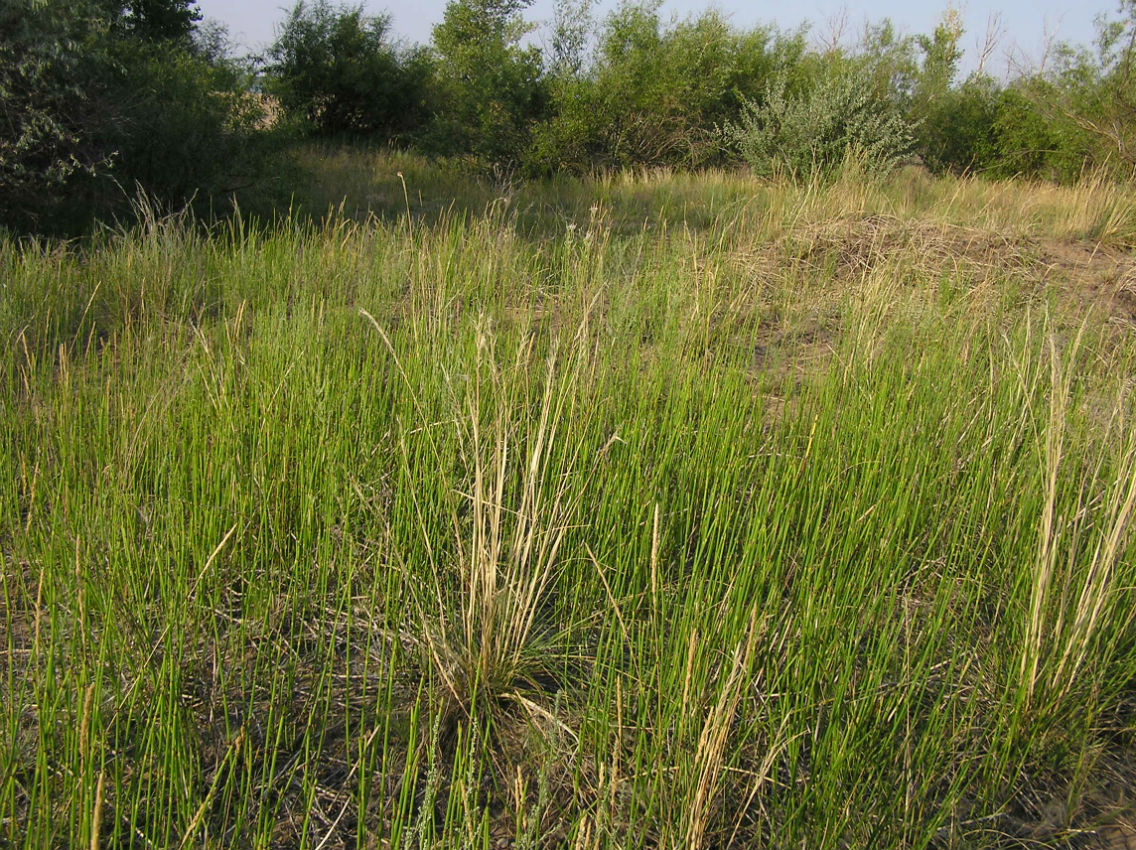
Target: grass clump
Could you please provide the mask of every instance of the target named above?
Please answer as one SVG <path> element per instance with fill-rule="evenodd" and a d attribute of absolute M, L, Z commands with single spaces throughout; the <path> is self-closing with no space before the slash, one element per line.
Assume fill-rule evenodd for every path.
<path fill-rule="evenodd" d="M 430 556 L 429 579 L 423 593 L 414 597 L 426 667 L 434 673 L 441 688 L 446 720 L 472 721 L 480 705 L 490 713 L 506 700 L 530 710 L 541 710 L 526 694 L 552 687 L 561 671 L 564 646 L 557 646 L 569 629 L 549 621 L 548 591 L 560 567 L 558 556 L 568 529 L 574 523 L 580 492 L 570 484 L 580 447 L 564 452 L 558 442 L 572 437 L 574 399 L 572 389 L 582 367 L 577 356 L 559 357 L 556 344 L 547 355 L 543 380 L 535 387 L 536 399 L 529 397 L 534 354 L 532 338 L 518 340 L 514 362 L 502 367 L 494 350 L 499 341 L 488 321 L 477 332 L 472 374 L 451 376 L 455 385 L 457 456 L 470 484 L 451 511 L 453 565 L 444 564 L 428 536 L 423 541 Z M 393 354 L 390 339 L 376 320 L 363 311 Z M 405 579 L 412 588 L 422 577 L 410 572 Z M 415 384 L 398 365 L 411 393 Z M 518 412 L 530 414 L 534 421 L 517 421 Z"/>

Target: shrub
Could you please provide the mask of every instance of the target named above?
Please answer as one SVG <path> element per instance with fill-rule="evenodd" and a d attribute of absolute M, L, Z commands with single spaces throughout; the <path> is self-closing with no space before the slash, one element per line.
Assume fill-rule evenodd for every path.
<path fill-rule="evenodd" d="M 0 224 L 21 231 L 76 231 L 93 216 L 114 214 L 128 208 L 138 186 L 154 201 L 176 206 L 196 197 L 204 204 L 249 182 L 270 168 L 271 137 L 261 129 L 263 113 L 255 99 L 247 97 L 248 77 L 235 66 L 206 56 L 191 39 L 196 12 L 189 0 L 137 2 L 14 0 L 0 8 L 0 187 L 6 202 L 0 205 Z"/>
<path fill-rule="evenodd" d="M 918 128 L 918 150 L 925 164 L 933 171 L 958 173 L 983 172 L 995 166 L 999 152 L 997 132 L 1000 92 L 996 83 L 988 77 L 976 76 L 967 80 L 962 86 L 945 91 L 925 107 L 922 120 Z"/>
<path fill-rule="evenodd" d="M 95 0 L 103 4 L 117 30 L 133 38 L 161 43 L 180 42 L 185 43 L 190 40 L 203 15 L 196 5 L 197 0 Z"/>
<path fill-rule="evenodd" d="M 442 22 L 434 28 L 434 46 L 437 57 L 436 91 L 437 111 L 425 142 L 435 153 L 469 155 L 489 165 L 511 167 L 519 163 L 530 142 L 532 125 L 546 114 L 548 93 L 542 71 L 542 59 L 538 49 L 519 45 L 527 29 L 519 12 L 528 5 L 528 0 L 454 0 L 447 5 Z"/>
<path fill-rule="evenodd" d="M 269 87 L 286 111 L 300 118 L 316 134 L 379 134 L 389 140 L 400 139 L 419 128 L 426 119 L 425 96 L 430 70 L 426 55 L 421 51 L 402 51 L 388 41 L 389 17 L 364 15 L 361 7 L 334 7 L 322 0 L 309 5 L 302 0 L 294 6 L 269 51 Z"/>
<path fill-rule="evenodd" d="M 785 36 L 767 28 L 738 32 L 719 13 L 711 11 L 667 27 L 660 21 L 657 3 L 628 3 L 609 16 L 597 34 L 596 58 L 590 68 L 559 74 L 553 81 L 553 115 L 536 129 L 530 161 L 533 171 L 584 170 L 595 167 L 661 166 L 698 167 L 716 162 L 722 153 L 716 127 L 737 116 L 744 98 L 757 95 L 772 74 L 794 68 L 805 48 L 801 34 Z"/>
<path fill-rule="evenodd" d="M 828 176 L 852 157 L 870 174 L 885 174 L 910 155 L 913 148 L 913 128 L 888 104 L 880 101 L 858 77 L 830 73 L 821 77 L 811 90 L 795 97 L 787 95 L 785 76 L 780 76 L 769 85 L 763 103 L 746 100 L 739 123 L 726 123 L 724 138 L 734 145 L 755 173 L 764 176 L 783 173 L 797 180 Z"/>
<path fill-rule="evenodd" d="M 22 228 L 35 227 L 63 201 L 67 184 L 81 176 L 89 177 L 107 172 L 113 161 L 113 152 L 93 143 L 91 137 L 104 125 L 104 115 L 98 105 L 97 81 L 110 71 L 108 58 L 86 48 L 99 33 L 99 22 L 80 5 L 57 1 L 13 0 L 0 6 L 0 191 L 6 202 L 0 205 L 0 225 Z"/>
<path fill-rule="evenodd" d="M 1085 139 L 1072 123 L 1053 114 L 1043 105 L 1057 97 L 1057 93 L 1047 81 L 1038 77 L 1019 79 L 1003 90 L 998 99 L 998 113 L 994 128 L 997 147 L 996 159 L 989 170 L 990 176 L 1001 177 L 1023 176 L 1065 182 L 1076 180 L 1083 172 L 1086 162 Z"/>
<path fill-rule="evenodd" d="M 1054 72 L 1047 79 L 1049 96 L 1038 102 L 1039 109 L 1056 126 L 1065 126 L 1068 136 L 1075 136 L 1087 163 L 1129 177 L 1136 171 L 1136 78 L 1136 0 L 1124 0 L 1119 4 L 1121 16 L 1113 20 L 1097 18 L 1098 37 L 1095 51 L 1064 46 L 1059 50 Z"/>
<path fill-rule="evenodd" d="M 269 171 L 278 141 L 265 129 L 266 107 L 263 99 L 249 93 L 244 77 L 238 70 L 206 61 L 189 49 L 172 49 L 168 46 L 123 41 L 115 49 L 118 73 L 107 90 L 115 105 L 114 120 L 102 142 L 116 150 L 116 162 L 111 177 L 128 195 L 139 185 L 153 199 L 176 206 L 194 198 L 205 206 L 239 189 L 250 187 Z"/>

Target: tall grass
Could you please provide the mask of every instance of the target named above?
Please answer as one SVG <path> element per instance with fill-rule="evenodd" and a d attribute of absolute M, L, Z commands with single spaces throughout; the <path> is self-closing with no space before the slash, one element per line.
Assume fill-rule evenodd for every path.
<path fill-rule="evenodd" d="M 333 168 L 360 173 L 360 194 L 391 192 L 391 210 L 202 230 L 186 220 L 157 220 L 81 247 L 2 243 L 0 536 L 5 614 L 0 739 L 0 843 L 14 847 L 991 846 L 1119 830 L 1131 801 L 1109 789 L 1131 778 L 1136 449 L 1131 430 L 1133 342 L 1118 283 L 1134 215 L 1123 194 L 1100 182 L 1063 190 L 900 177 L 889 183 L 783 187 L 726 175 L 618 177 L 554 187 L 465 185 L 454 204 L 417 198 L 420 163 L 342 159 Z M 1085 264 L 1053 258 L 1072 239 L 1091 239 Z"/>

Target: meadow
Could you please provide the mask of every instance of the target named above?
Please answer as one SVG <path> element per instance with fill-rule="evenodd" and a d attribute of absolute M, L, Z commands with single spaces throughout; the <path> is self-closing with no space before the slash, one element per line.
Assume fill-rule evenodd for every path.
<path fill-rule="evenodd" d="M 912 169 L 879 181 L 849 171 L 828 184 L 795 185 L 732 174 L 631 173 L 539 183 L 478 179 L 406 155 L 312 148 L 301 165 L 314 177 L 289 212 L 272 220 L 236 215 L 214 226 L 155 212 L 77 243 L 0 240 L 0 570 L 0 844 L 14 848 L 835 847 L 1121 847 L 1136 838 L 1136 546 L 1131 529 L 1136 497 L 1136 192 L 1091 177 L 1072 187 L 934 177 Z"/>

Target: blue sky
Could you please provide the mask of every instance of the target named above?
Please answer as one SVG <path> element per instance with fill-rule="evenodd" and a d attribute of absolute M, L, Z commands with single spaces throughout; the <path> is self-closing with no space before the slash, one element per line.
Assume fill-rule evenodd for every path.
<path fill-rule="evenodd" d="M 972 1 L 952 4 L 962 11 L 966 31 L 962 43 L 968 54 L 963 63 L 972 68 L 991 21 L 995 21 L 1001 34 L 986 69 L 997 76 L 1021 64 L 1035 64 L 1042 58 L 1047 40 L 1054 38 L 1088 45 L 1094 38 L 1094 18 L 1101 13 L 1116 16 L 1117 0 L 998 0 L 983 3 Z M 895 0 L 871 0 L 854 5 L 838 0 L 801 0 L 795 3 L 751 2 L 724 0 L 714 3 L 691 0 L 665 0 L 662 16 L 686 17 L 712 7 L 726 15 L 736 25 L 744 28 L 769 23 L 790 30 L 808 21 L 813 39 L 820 40 L 843 15 L 847 40 L 853 40 L 867 21 L 878 22 L 887 17 L 904 33 L 930 32 L 946 5 Z M 281 22 L 293 0 L 198 0 L 198 6 L 206 16 L 226 23 L 235 42 L 253 51 L 273 40 L 274 27 Z M 432 26 L 440 20 L 447 0 L 366 0 L 363 5 L 370 13 L 389 13 L 395 35 L 408 42 L 428 43 Z M 551 22 L 555 0 L 536 0 L 526 13 L 526 19 L 537 24 Z M 596 4 L 597 18 L 617 7 L 619 0 L 601 0 Z M 534 35 L 535 43 L 541 44 L 540 29 Z"/>

